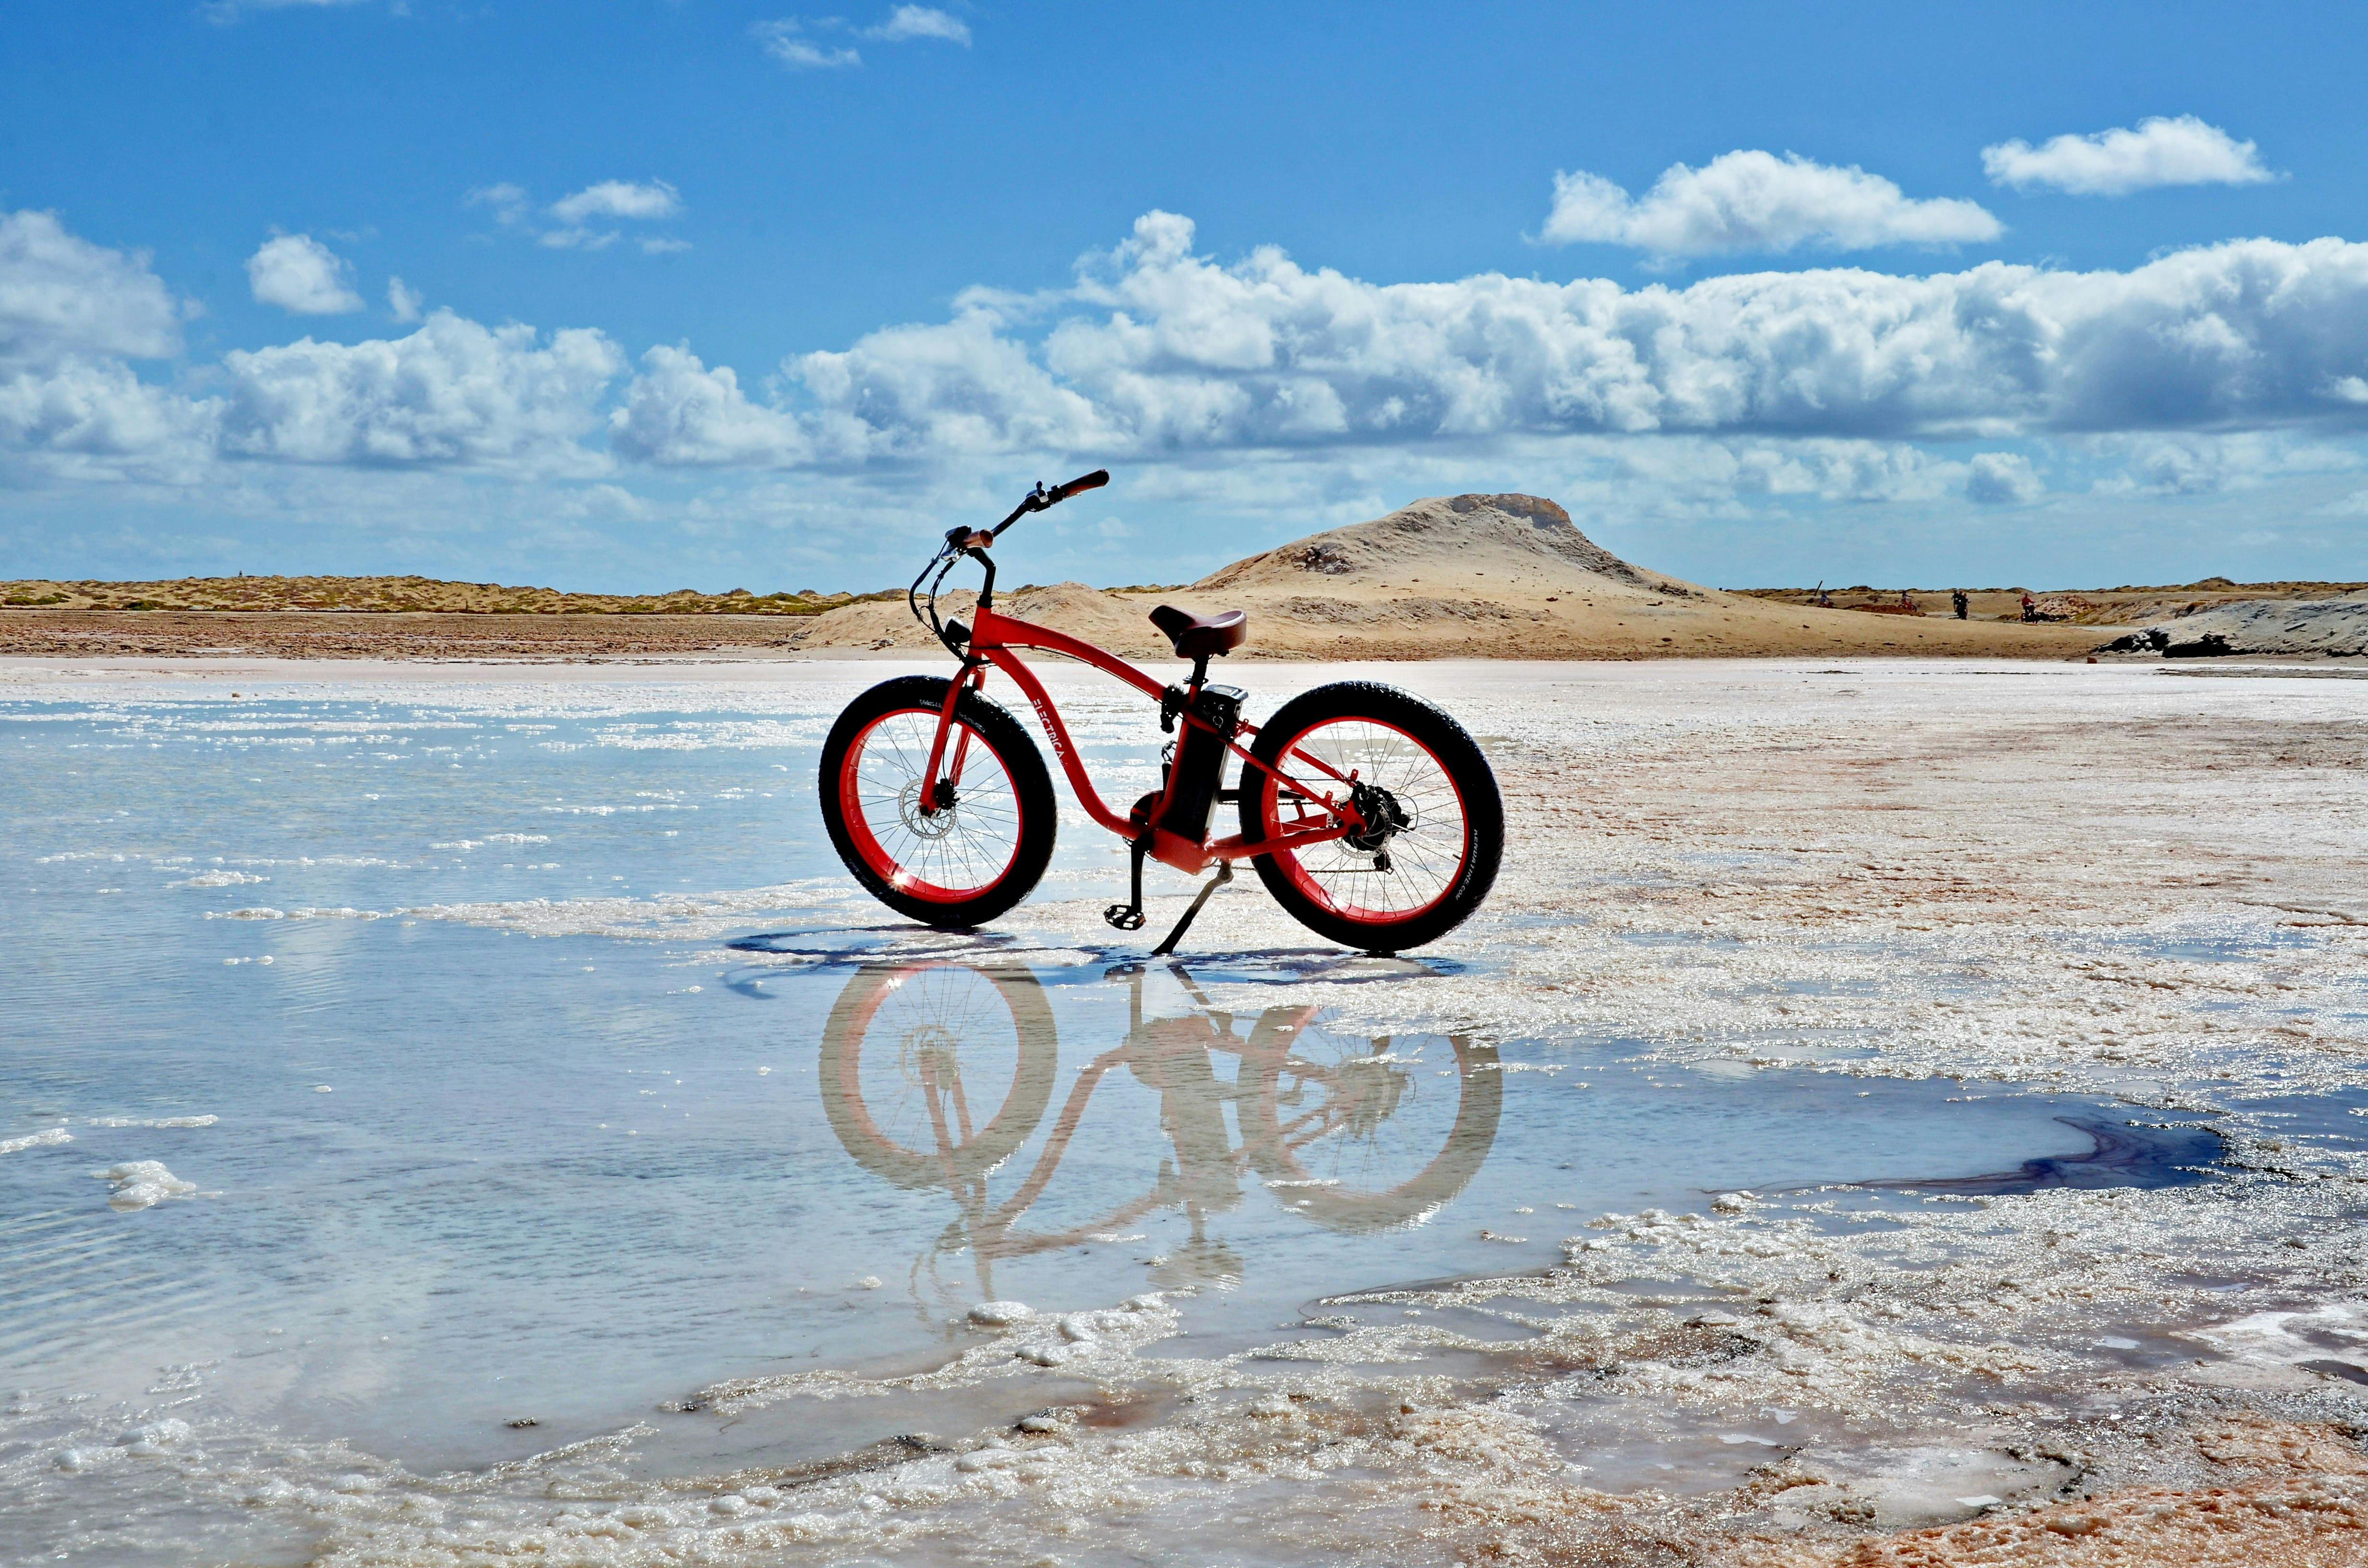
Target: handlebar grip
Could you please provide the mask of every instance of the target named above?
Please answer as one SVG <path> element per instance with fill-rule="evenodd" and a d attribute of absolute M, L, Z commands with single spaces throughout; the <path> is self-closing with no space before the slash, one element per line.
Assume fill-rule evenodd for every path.
<path fill-rule="evenodd" d="M 1106 485 L 1111 477 L 1107 470 L 1099 470 L 1069 481 L 1050 492 L 1048 501 L 1064 500 L 1076 494 Z"/>

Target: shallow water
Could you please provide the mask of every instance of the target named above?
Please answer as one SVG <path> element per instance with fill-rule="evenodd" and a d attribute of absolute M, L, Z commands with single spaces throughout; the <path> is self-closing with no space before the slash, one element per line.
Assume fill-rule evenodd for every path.
<path fill-rule="evenodd" d="M 2214 1135 L 2097 1094 L 1674 1060 L 1611 1008 L 1482 1033 L 1427 1006 L 1433 987 L 1496 988 L 1503 933 L 1555 928 L 1556 915 L 1515 912 L 1425 956 L 1376 961 L 1292 940 L 1146 964 L 1149 945 L 1019 912 L 982 937 L 922 933 L 863 901 L 836 867 L 814 811 L 812 775 L 822 733 L 858 682 L 830 675 L 752 690 L 586 685 L 25 693 L 0 704 L 0 939 L 14 960 L 0 971 L 0 1385 L 21 1392 L 0 1423 L 0 1499 L 26 1558 L 177 1562 L 197 1540 L 212 1554 L 301 1559 L 333 1525 L 221 1501 L 279 1479 L 328 1495 L 339 1472 L 475 1475 L 617 1433 L 599 1462 L 643 1478 L 797 1465 L 898 1437 L 1010 1420 L 1001 1384 L 928 1371 L 985 1346 L 1042 1376 L 1035 1403 L 1110 1393 L 1102 1341 L 1192 1364 L 1326 1339 L 1376 1310 L 1333 1301 L 1452 1278 L 1547 1269 L 1600 1212 L 1709 1211 L 1713 1194 L 1870 1183 L 1867 1204 L 2071 1186 L 2146 1187 L 2210 1179 Z M 1156 756 L 1127 709 L 1087 706 L 1080 740 L 1114 796 Z M 1073 821 L 1038 906 L 1114 889 L 1123 863 Z M 1700 1457 L 1706 1438 L 1681 1431 L 1588 1455 L 1592 1471 L 1658 1482 L 1664 1444 Z M 815 1378 L 925 1376 L 896 1398 L 818 1412 Z M 1717 966 L 1733 938 L 1630 930 L 1617 939 Z M 1749 989 L 1806 1000 L 1870 989 L 1861 980 L 1789 976 Z M 2226 937 L 2155 944 L 2158 954 L 2211 962 L 2265 944 Z M 1224 1525 L 1184 1507 L 1148 1538 L 1179 1551 Z M 215 1458 L 182 1483 L 144 1463 L 202 1440 Z M 1862 1045 L 1793 1041 L 1800 1062 L 1846 1062 Z M 975 1305 L 1025 1302 L 1016 1327 Z M 101 1524 L 142 1498 L 147 1524 Z M 1491 1319 L 1481 1340 L 1531 1331 Z"/>

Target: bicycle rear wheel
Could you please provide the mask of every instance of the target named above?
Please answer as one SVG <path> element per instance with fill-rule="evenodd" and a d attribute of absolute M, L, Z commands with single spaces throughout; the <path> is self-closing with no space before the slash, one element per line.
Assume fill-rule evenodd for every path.
<path fill-rule="evenodd" d="M 837 721 L 823 748 L 818 788 L 823 816 L 835 847 L 858 880 L 887 906 L 932 926 L 964 927 L 988 921 L 1020 902 L 1038 881 L 1050 859 L 1055 835 L 1055 801 L 1042 756 L 1009 711 L 968 689 L 961 693 L 939 772 L 940 798 L 924 809 L 921 793 L 949 684 L 942 677 L 907 676 L 882 683 L 858 698 Z"/>
<path fill-rule="evenodd" d="M 1274 1008 L 1258 1021 L 1239 1077 L 1252 1090 L 1240 1109 L 1245 1147 L 1270 1187 L 1290 1193 L 1292 1206 L 1302 1216 L 1336 1232 L 1367 1233 L 1419 1224 L 1461 1192 L 1484 1164 L 1497 1132 L 1504 1094 L 1496 1050 L 1458 1036 L 1367 1037 L 1336 1033 L 1313 1008 Z M 1446 1099 L 1439 1075 L 1452 1060 L 1454 1098 Z"/>
<path fill-rule="evenodd" d="M 1261 881 L 1287 911 L 1315 933 L 1343 945 L 1375 952 L 1398 952 L 1433 941 L 1460 925 L 1486 899 L 1503 854 L 1503 807 L 1493 770 L 1467 733 L 1449 714 L 1408 693 L 1378 683 L 1345 682 L 1314 688 L 1285 704 L 1258 732 L 1250 754 L 1313 790 L 1358 798 L 1373 829 L 1363 834 L 1254 858 Z M 1246 766 L 1238 798 L 1242 832 L 1255 842 L 1324 820 L 1323 807 L 1277 785 L 1272 775 Z"/>

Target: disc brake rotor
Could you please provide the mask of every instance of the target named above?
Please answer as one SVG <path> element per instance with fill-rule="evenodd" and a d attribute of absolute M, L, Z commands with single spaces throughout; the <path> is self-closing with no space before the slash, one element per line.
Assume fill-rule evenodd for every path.
<path fill-rule="evenodd" d="M 953 832 L 958 806 L 949 805 L 926 813 L 920 810 L 923 782 L 916 778 L 907 782 L 899 793 L 898 809 L 904 825 L 917 837 L 933 840 L 942 838 Z"/>

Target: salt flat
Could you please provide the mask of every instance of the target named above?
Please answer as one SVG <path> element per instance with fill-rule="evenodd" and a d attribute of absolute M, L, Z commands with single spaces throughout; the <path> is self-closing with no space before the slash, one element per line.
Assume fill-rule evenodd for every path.
<path fill-rule="evenodd" d="M 829 717 L 887 664 L 515 667 L 153 660 L 0 666 L 1 931 L 17 960 L 0 981 L 0 1500 L 27 1559 L 448 1563 L 527 1554 L 579 1562 L 1079 1561 L 1622 1561 L 1661 1540 L 1702 1559 L 1823 1561 L 1905 1530 L 2201 1562 L 2202 1488 L 2241 1500 L 2254 1561 L 2339 1561 L 2367 1498 L 2320 1437 L 2361 1415 L 2368 1332 L 2358 1233 L 2368 1099 L 2368 690 L 2340 679 L 2190 680 L 2151 667 L 1813 661 L 1240 666 L 1259 710 L 1326 677 L 1395 679 L 1458 713 L 1495 758 L 1511 814 L 1506 868 L 1488 907 L 1448 942 L 1389 961 L 1325 949 L 1245 883 L 1219 894 L 1174 971 L 1141 960 L 1190 884 L 1162 881 L 1144 938 L 1101 926 L 1123 858 L 1075 815 L 1039 895 L 985 935 L 924 934 L 860 899 L 817 832 L 812 770 Z M 1157 732 L 1114 687 L 1058 677 L 1093 770 L 1122 800 L 1156 767 Z M 968 1124 L 932 1127 L 957 1075 Z"/>

